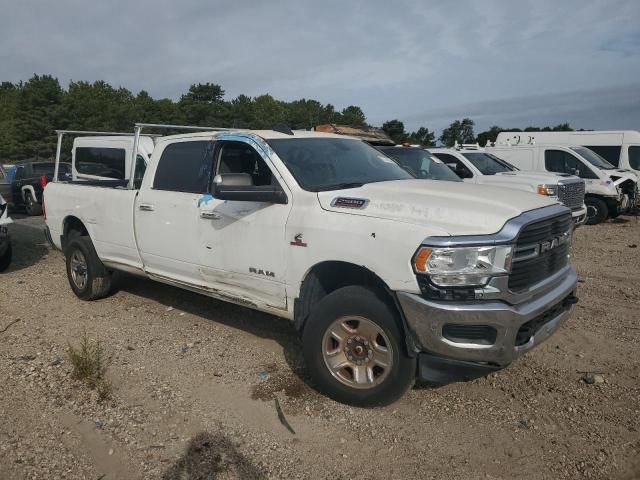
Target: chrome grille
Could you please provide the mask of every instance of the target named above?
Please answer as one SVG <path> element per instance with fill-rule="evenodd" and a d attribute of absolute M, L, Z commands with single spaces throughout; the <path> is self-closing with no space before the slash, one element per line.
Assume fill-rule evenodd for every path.
<path fill-rule="evenodd" d="M 583 180 L 578 182 L 574 182 L 568 183 L 560 182 L 558 186 L 558 197 L 559 201 L 569 208 L 573 210 L 577 209 L 583 206 L 585 193 L 585 184 Z"/>
<path fill-rule="evenodd" d="M 567 213 L 527 225 L 520 232 L 516 242 L 513 262 L 508 284 L 511 291 L 516 292 L 523 291 L 557 272 L 568 264 L 568 256 L 570 248 L 570 238 L 573 226 L 571 215 Z"/>

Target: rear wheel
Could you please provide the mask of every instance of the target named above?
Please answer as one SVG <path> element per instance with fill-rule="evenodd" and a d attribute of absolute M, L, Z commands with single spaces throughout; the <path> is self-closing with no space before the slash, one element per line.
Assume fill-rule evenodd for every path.
<path fill-rule="evenodd" d="M 84 300 L 94 300 L 102 298 L 108 295 L 111 287 L 112 275 L 104 266 L 98 257 L 89 236 L 73 236 L 67 243 L 65 250 L 67 272 L 69 283 L 76 296 Z"/>
<path fill-rule="evenodd" d="M 303 331 L 303 352 L 309 373 L 322 391 L 337 401 L 360 406 L 386 405 L 398 399 L 415 382 L 416 360 L 406 355 L 404 338 L 395 306 L 383 300 L 382 294 L 361 286 L 349 286 L 337 290 L 324 297 L 314 308 Z"/>
<path fill-rule="evenodd" d="M 25 204 L 25 208 L 26 212 L 29 216 L 37 216 L 42 214 L 42 209 L 40 204 L 36 201 L 31 192 L 26 192 Z"/>
<path fill-rule="evenodd" d="M 598 224 L 606 220 L 609 214 L 607 204 L 602 200 L 598 198 L 592 197 L 586 197 L 585 200 L 585 204 L 587 208 L 587 215 L 586 224 L 591 225 Z"/>

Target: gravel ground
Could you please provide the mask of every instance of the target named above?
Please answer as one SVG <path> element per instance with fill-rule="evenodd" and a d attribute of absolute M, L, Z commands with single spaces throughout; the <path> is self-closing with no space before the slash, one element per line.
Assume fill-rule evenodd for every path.
<path fill-rule="evenodd" d="M 68 287 L 62 255 L 46 246 L 40 218 L 19 218 L 13 228 L 15 263 L 0 279 L 0 332 L 0 365 L 0 479 L 45 478 L 92 479 L 301 478 L 470 479 L 640 478 L 640 290 L 640 224 L 637 217 L 623 217 L 596 227 L 582 227 L 575 233 L 574 260 L 580 274 L 579 303 L 572 318 L 553 338 L 505 370 L 479 380 L 436 388 L 417 386 L 393 406 L 371 410 L 352 408 L 330 401 L 308 385 L 294 330 L 283 320 L 142 279 L 125 278 L 118 293 L 92 304 L 78 300 Z M 83 333 L 102 342 L 114 358 L 107 375 L 113 386 L 113 398 L 99 403 L 96 393 L 72 378 L 66 349 L 78 343 Z M 276 400 L 291 427 L 293 434 L 277 419 Z M 584 381 L 586 373 L 592 374 L 592 384 Z"/>

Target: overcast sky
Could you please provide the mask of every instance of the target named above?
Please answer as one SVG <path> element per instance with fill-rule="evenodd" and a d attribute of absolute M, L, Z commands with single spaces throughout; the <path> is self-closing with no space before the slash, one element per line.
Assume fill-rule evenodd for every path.
<path fill-rule="evenodd" d="M 640 0 L 612 1 L 557 0 L 509 1 L 378 1 L 290 0 L 276 1 L 156 0 L 152 1 L 88 0 L 0 0 L 0 81 L 26 80 L 34 73 L 52 73 L 66 86 L 69 80 L 104 80 L 135 92 L 145 88 L 152 96 L 177 99 L 192 83 L 209 82 L 222 84 L 228 100 L 242 93 L 253 96 L 268 93 L 282 99 L 314 98 L 340 109 L 351 104 L 360 105 L 372 125 L 398 117 L 411 129 L 424 125 L 438 132 L 455 119 L 469 116 L 475 120 L 477 132 L 494 125 L 507 126 L 552 125 L 567 121 L 577 128 L 640 128 Z"/>

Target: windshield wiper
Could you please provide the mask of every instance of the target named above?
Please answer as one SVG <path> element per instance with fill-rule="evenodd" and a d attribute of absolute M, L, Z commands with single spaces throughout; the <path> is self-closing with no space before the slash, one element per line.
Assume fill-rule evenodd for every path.
<path fill-rule="evenodd" d="M 327 191 L 354 188 L 362 187 L 364 184 L 364 182 L 347 182 L 331 185 L 320 186 L 316 188 L 316 191 Z"/>

